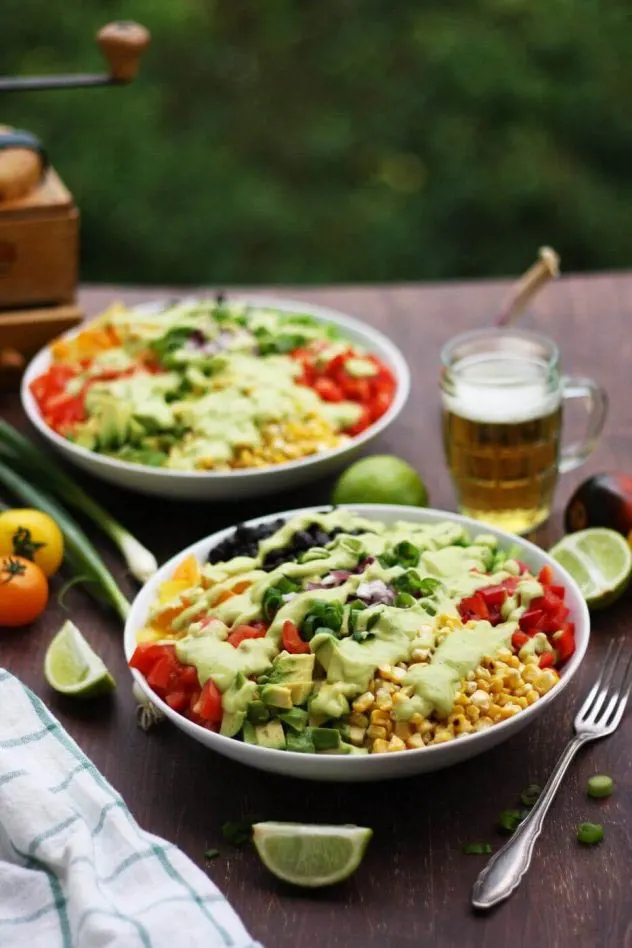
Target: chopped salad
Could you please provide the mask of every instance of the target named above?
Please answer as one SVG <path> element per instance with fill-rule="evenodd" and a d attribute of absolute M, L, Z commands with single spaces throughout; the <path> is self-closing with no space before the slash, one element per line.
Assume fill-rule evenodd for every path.
<path fill-rule="evenodd" d="M 152 604 L 129 664 L 172 709 L 219 734 L 269 748 L 299 752 L 361 754 L 402 751 L 459 739 L 519 714 L 557 684 L 560 669 L 575 651 L 575 634 L 563 590 L 547 565 L 536 574 L 486 533 L 471 537 L 462 525 L 450 521 L 427 524 L 400 522 L 387 525 L 339 508 L 321 513 L 307 513 L 257 526 L 242 525 L 212 550 L 205 565 L 190 556 L 181 561 Z"/>
<path fill-rule="evenodd" d="M 219 298 L 174 302 L 159 309 L 138 310 L 115 304 L 76 336 L 53 343 L 51 368 L 33 381 L 30 388 L 45 421 L 53 430 L 81 447 L 123 461 L 178 470 L 224 470 L 265 466 L 296 459 L 338 447 L 379 419 L 391 406 L 397 386 L 392 372 L 380 359 L 350 343 L 335 325 L 319 322 L 309 315 Z"/>

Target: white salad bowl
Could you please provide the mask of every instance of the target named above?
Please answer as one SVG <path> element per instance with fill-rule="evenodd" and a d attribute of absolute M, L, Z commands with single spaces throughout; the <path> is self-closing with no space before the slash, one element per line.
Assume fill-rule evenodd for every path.
<path fill-rule="evenodd" d="M 297 460 L 264 468 L 242 469 L 223 472 L 201 471 L 179 471 L 136 464 L 107 457 L 74 444 L 55 432 L 46 424 L 30 391 L 31 382 L 50 368 L 51 356 L 49 347 L 44 348 L 32 359 L 24 373 L 21 386 L 22 405 L 29 419 L 47 441 L 71 463 L 108 482 L 146 494 L 176 499 L 232 500 L 268 494 L 290 489 L 323 476 L 345 465 L 394 421 L 406 403 L 410 389 L 410 373 L 405 358 L 397 347 L 382 333 L 360 320 L 330 309 L 296 301 L 242 295 L 231 297 L 231 301 L 242 301 L 283 311 L 306 313 L 318 321 L 339 327 L 348 339 L 382 360 L 394 374 L 397 384 L 394 400 L 387 412 L 366 430 L 339 447 Z M 163 303 L 149 303 L 134 307 L 139 313 L 158 308 Z M 73 338 L 83 327 L 65 333 L 64 338 Z"/>
<path fill-rule="evenodd" d="M 180 729 L 209 748 L 246 765 L 292 777 L 328 781 L 369 781 L 407 776 L 441 769 L 466 760 L 501 743 L 531 724 L 561 696 L 580 666 L 588 645 L 590 630 L 589 614 L 579 587 L 567 571 L 545 552 L 530 542 L 455 513 L 415 507 L 376 505 L 349 505 L 349 509 L 367 517 L 386 523 L 402 520 L 421 523 L 452 521 L 467 527 L 473 536 L 482 532 L 495 535 L 503 547 L 516 546 L 521 550 L 519 555 L 536 574 L 544 564 L 552 567 L 556 583 L 564 585 L 571 620 L 575 623 L 576 651 L 562 670 L 559 683 L 536 702 L 516 715 L 483 731 L 467 735 L 446 743 L 420 749 L 363 756 L 342 756 L 291 752 L 260 747 L 214 733 L 192 722 L 174 711 L 151 691 L 141 674 L 134 670 L 132 674 L 149 699 Z M 201 563 L 206 562 L 210 550 L 235 529 L 228 528 L 198 541 L 169 560 L 145 585 L 134 600 L 125 628 L 124 647 L 128 662 L 135 650 L 137 633 L 145 624 L 150 605 L 155 600 L 160 584 L 170 577 L 179 561 L 192 553 Z M 271 514 L 251 520 L 247 524 L 259 524 L 308 512 L 322 511 L 322 506 Z"/>

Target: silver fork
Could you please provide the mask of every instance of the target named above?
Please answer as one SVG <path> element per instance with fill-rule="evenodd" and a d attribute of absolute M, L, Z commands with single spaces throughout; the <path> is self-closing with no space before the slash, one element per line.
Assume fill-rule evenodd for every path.
<path fill-rule="evenodd" d="M 621 722 L 632 687 L 632 657 L 621 660 L 623 640 L 613 653 L 613 641 L 611 640 L 597 680 L 579 710 L 574 721 L 575 736 L 571 739 L 550 776 L 537 802 L 506 844 L 491 858 L 476 880 L 472 893 L 472 905 L 479 909 L 488 909 L 509 897 L 518 886 L 529 868 L 535 843 L 541 832 L 545 817 L 566 772 L 577 751 L 586 743 L 612 734 Z M 620 686 L 614 687 L 615 678 L 620 679 Z M 618 672 L 625 665 L 622 677 Z"/>

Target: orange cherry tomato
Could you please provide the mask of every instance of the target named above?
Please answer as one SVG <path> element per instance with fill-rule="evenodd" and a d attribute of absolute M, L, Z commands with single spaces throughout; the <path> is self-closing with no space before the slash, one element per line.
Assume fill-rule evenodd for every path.
<path fill-rule="evenodd" d="M 22 557 L 14 556 L 5 556 L 0 559 L 0 626 L 19 627 L 33 622 L 45 609 L 48 599 L 48 585 L 45 574 L 35 563 Z"/>

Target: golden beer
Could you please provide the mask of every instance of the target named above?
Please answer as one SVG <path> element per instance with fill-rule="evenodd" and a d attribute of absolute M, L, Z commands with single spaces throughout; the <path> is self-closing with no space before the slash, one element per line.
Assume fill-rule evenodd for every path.
<path fill-rule="evenodd" d="M 464 334 L 447 345 L 443 352 L 442 393 L 444 450 L 462 513 L 504 530 L 521 534 L 529 532 L 549 517 L 559 473 L 580 465 L 593 448 L 605 418 L 607 399 L 602 389 L 590 380 L 573 380 L 560 377 L 558 350 L 553 342 L 539 335 L 515 330 L 490 329 Z M 561 449 L 563 402 L 570 398 L 588 399 L 591 410 L 587 436 L 582 442 Z"/>

